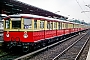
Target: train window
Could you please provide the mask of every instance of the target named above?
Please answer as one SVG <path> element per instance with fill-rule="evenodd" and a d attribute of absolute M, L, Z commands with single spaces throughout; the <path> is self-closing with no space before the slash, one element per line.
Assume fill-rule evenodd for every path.
<path fill-rule="evenodd" d="M 12 28 L 14 29 L 21 28 L 21 20 L 16 20 L 18 21 L 12 21 Z"/>
<path fill-rule="evenodd" d="M 62 30 L 62 23 L 60 23 L 61 26 L 60 27 Z"/>
<path fill-rule="evenodd" d="M 68 27 L 68 23 L 65 23 L 65 27 L 67 30 Z"/>
<path fill-rule="evenodd" d="M 50 22 L 47 22 L 47 29 L 50 29 Z"/>
<path fill-rule="evenodd" d="M 72 28 L 72 24 L 69 23 L 68 26 L 69 24 L 68 28 Z"/>
<path fill-rule="evenodd" d="M 62 24 L 62 29 L 65 29 L 65 23 Z"/>
<path fill-rule="evenodd" d="M 5 20 L 5 28 L 8 29 L 10 28 L 10 20 Z"/>
<path fill-rule="evenodd" d="M 59 21 L 58 23 L 58 29 L 60 30 L 61 29 L 61 25 Z"/>
<path fill-rule="evenodd" d="M 31 29 L 32 27 L 32 20 L 30 19 L 24 18 L 24 29 Z"/>
<path fill-rule="evenodd" d="M 18 29 L 19 28 L 20 30 L 21 26 L 21 18 L 11 18 L 12 22 L 11 20 L 12 24 L 12 29 Z"/>
<path fill-rule="evenodd" d="M 50 29 L 53 29 L 53 22 L 51 22 L 50 27 Z"/>
<path fill-rule="evenodd" d="M 34 20 L 34 28 L 37 29 L 37 20 Z"/>
<path fill-rule="evenodd" d="M 42 28 L 43 30 L 44 26 L 44 21 L 40 21 L 40 28 Z"/>
<path fill-rule="evenodd" d="M 74 25 L 73 23 L 73 27 L 74 29 Z"/>
<path fill-rule="evenodd" d="M 58 27 L 57 26 L 57 23 L 55 21 L 54 23 L 54 28 Z"/>

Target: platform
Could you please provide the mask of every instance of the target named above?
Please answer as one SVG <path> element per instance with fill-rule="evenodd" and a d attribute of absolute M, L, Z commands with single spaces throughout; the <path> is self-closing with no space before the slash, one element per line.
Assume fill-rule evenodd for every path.
<path fill-rule="evenodd" d="M 90 60 L 90 47 L 88 53 L 86 60 Z"/>

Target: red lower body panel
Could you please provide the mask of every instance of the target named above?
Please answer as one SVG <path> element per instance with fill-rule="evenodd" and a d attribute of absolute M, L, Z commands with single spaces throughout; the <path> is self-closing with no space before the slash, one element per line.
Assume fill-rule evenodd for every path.
<path fill-rule="evenodd" d="M 56 36 L 56 30 L 46 30 L 45 33 L 45 40 L 47 38 L 51 38 Z"/>
<path fill-rule="evenodd" d="M 32 38 L 33 36 L 33 41 L 36 41 L 45 39 L 45 38 L 44 34 L 45 35 L 44 31 L 36 31 L 32 33 L 34 34 L 33 35 Z"/>
<path fill-rule="evenodd" d="M 48 38 L 53 38 L 57 36 L 61 36 L 65 34 L 70 34 L 72 32 L 77 32 L 77 28 L 73 29 L 69 29 L 55 30 L 50 30 L 36 31 L 27 31 L 27 33 L 28 37 L 26 38 L 24 38 L 24 32 L 22 31 L 9 31 L 8 35 L 9 33 L 9 37 L 6 36 L 7 32 L 8 31 L 4 31 L 4 41 L 15 41 L 19 42 L 17 41 L 24 42 L 35 42 L 40 40 L 44 40 Z"/>
<path fill-rule="evenodd" d="M 7 32 L 4 32 L 4 41 L 15 41 L 19 42 L 17 41 L 24 42 L 33 42 L 33 32 L 27 32 L 28 37 L 26 38 L 24 38 L 24 32 L 14 31 L 16 32 L 12 31 L 11 31 L 7 34 L 9 34 L 9 37 L 6 37 Z"/>
<path fill-rule="evenodd" d="M 65 29 L 65 34 L 70 34 L 70 29 Z"/>
<path fill-rule="evenodd" d="M 64 30 L 63 29 L 61 30 L 57 30 L 57 36 L 65 35 L 64 34 Z"/>

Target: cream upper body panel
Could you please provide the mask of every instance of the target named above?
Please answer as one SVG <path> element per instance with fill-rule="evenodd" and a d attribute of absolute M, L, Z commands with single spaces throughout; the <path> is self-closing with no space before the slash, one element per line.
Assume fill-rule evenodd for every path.
<path fill-rule="evenodd" d="M 36 31 L 47 30 L 51 30 L 62 29 L 73 28 L 77 28 L 82 27 L 82 25 L 75 23 L 67 21 L 65 21 L 57 19 L 51 18 L 40 16 L 28 14 L 20 14 L 18 15 L 10 15 L 9 17 L 11 18 L 9 23 L 10 25 L 9 29 L 5 28 L 4 29 L 4 31 Z M 20 26 L 22 27 L 15 29 L 13 27 L 12 28 L 13 24 L 16 24 L 12 22 L 14 21 L 18 21 L 21 20 L 20 24 L 22 24 Z M 4 19 L 4 27 L 6 26 L 6 22 L 5 24 L 6 21 Z M 16 18 L 13 18 L 14 17 Z M 26 23 L 25 24 L 25 22 L 26 22 Z M 17 23 L 17 25 L 18 25 L 18 24 Z"/>

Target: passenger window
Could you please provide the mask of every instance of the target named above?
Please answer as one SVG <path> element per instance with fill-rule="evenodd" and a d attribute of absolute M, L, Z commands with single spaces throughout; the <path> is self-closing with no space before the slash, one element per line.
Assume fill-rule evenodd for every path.
<path fill-rule="evenodd" d="M 50 29 L 53 29 L 53 22 L 51 22 L 50 27 Z"/>
<path fill-rule="evenodd" d="M 60 22 L 58 22 L 58 28 L 60 31 L 61 24 L 60 26 Z"/>
<path fill-rule="evenodd" d="M 40 28 L 43 29 L 44 27 L 44 21 L 40 21 Z"/>
<path fill-rule="evenodd" d="M 57 25 L 56 21 L 55 23 L 54 21 L 54 27 L 56 30 Z"/>
<path fill-rule="evenodd" d="M 62 23 L 60 23 L 60 29 L 62 29 Z"/>
<path fill-rule="evenodd" d="M 24 18 L 24 29 L 31 29 L 32 27 L 32 20 L 30 19 Z"/>
<path fill-rule="evenodd" d="M 65 29 L 64 22 L 63 24 L 63 29 Z"/>
<path fill-rule="evenodd" d="M 37 29 L 37 20 L 34 20 L 34 29 Z"/>
<path fill-rule="evenodd" d="M 50 23 L 51 22 L 47 21 L 47 29 L 50 29 Z"/>
<path fill-rule="evenodd" d="M 73 23 L 73 27 L 74 29 L 74 25 Z"/>
<path fill-rule="evenodd" d="M 65 24 L 65 28 L 67 29 L 68 28 L 68 24 L 66 22 Z"/>

